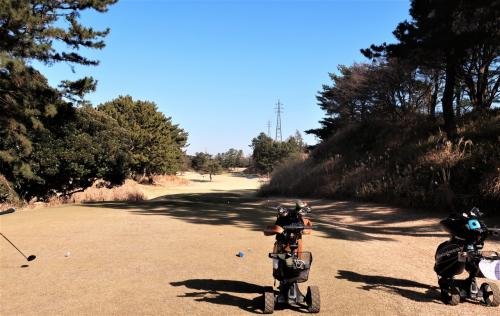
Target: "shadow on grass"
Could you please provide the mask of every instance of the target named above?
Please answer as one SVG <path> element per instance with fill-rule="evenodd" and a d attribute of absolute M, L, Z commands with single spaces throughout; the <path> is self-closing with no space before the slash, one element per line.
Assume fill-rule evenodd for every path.
<path fill-rule="evenodd" d="M 396 294 L 417 302 L 431 302 L 440 303 L 440 293 L 438 287 L 436 287 L 410 280 L 384 276 L 370 275 L 365 275 L 350 271 L 343 270 L 339 270 L 336 278 L 346 280 L 357 283 L 362 283 L 360 289 L 368 291 L 376 290 Z M 426 292 L 416 291 L 411 288 L 423 289 Z"/>
<path fill-rule="evenodd" d="M 250 179 L 255 179 L 259 178 L 259 175 L 253 174 L 247 174 L 239 172 L 233 172 L 229 174 L 232 175 L 230 176 L 243 178 Z"/>
<path fill-rule="evenodd" d="M 191 179 L 188 181 L 193 182 L 205 183 L 212 182 L 208 179 Z"/>
<path fill-rule="evenodd" d="M 206 302 L 214 304 L 223 305 L 235 306 L 252 313 L 261 313 L 262 307 L 262 294 L 265 287 L 241 281 L 227 280 L 201 279 L 191 279 L 178 282 L 171 282 L 170 284 L 175 287 L 183 286 L 196 291 L 186 293 L 178 297 L 189 297 L 199 302 Z M 252 299 L 249 299 L 232 294 L 232 293 L 241 294 L 258 294 L 258 296 Z"/>
<path fill-rule="evenodd" d="M 102 207 L 126 210 L 139 215 L 165 216 L 185 221 L 194 224 L 227 225 L 235 226 L 256 231 L 262 231 L 266 226 L 274 223 L 276 214 L 274 207 L 285 202 L 290 205 L 291 199 L 266 199 L 255 197 L 255 190 L 235 190 L 233 191 L 219 191 L 207 193 L 194 193 L 170 195 L 159 197 L 152 200 L 134 203 L 126 202 L 105 202 L 85 204 L 90 207 Z M 389 241 L 393 240 L 393 236 L 431 237 L 444 237 L 448 235 L 442 232 L 437 220 L 431 225 L 399 225 L 403 223 L 433 217 L 418 211 L 401 209 L 372 204 L 353 202 L 323 200 L 307 200 L 312 207 L 313 211 L 310 216 L 314 226 L 314 230 L 321 232 L 324 237 L 344 240 L 359 241 L 367 241 L 374 240 Z"/>

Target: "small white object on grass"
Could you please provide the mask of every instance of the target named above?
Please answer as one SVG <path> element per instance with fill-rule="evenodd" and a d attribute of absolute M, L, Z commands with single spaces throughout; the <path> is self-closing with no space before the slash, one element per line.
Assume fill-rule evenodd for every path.
<path fill-rule="evenodd" d="M 69 250 L 67 253 L 66 251 L 65 257 L 70 257 L 71 252 L 70 254 Z"/>

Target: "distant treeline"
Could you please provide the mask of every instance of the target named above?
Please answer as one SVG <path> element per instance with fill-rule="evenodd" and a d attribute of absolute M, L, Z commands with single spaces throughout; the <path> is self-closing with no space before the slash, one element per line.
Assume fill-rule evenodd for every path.
<path fill-rule="evenodd" d="M 93 106 L 84 99 L 85 94 L 95 90 L 97 82 L 91 76 L 74 81 L 64 81 L 57 87 L 51 87 L 44 76 L 29 64 L 34 60 L 50 65 L 61 62 L 76 65 L 98 66 L 98 61 L 87 58 L 79 53 L 83 48 L 100 49 L 105 46 L 104 40 L 110 29 L 98 30 L 81 24 L 79 19 L 82 12 L 88 10 L 104 12 L 117 0 L 76 0 L 46 1 L 31 0 L 27 1 L 2 1 L 0 5 L 0 203 L 9 202 L 15 204 L 16 200 L 45 199 L 58 194 L 68 195 L 90 186 L 96 179 L 104 179 L 109 185 L 120 184 L 128 177 L 151 177 L 156 174 L 172 174 L 181 169 L 184 159 L 183 148 L 186 144 L 188 134 L 159 111 L 153 102 L 133 100 L 130 96 L 122 96 L 100 105 Z"/>
<path fill-rule="evenodd" d="M 309 159 L 290 163 L 275 172 L 269 185 L 262 189 L 265 194 L 312 195 L 336 198 L 357 198 L 399 203 L 414 206 L 437 206 L 450 209 L 476 204 L 493 209 L 500 199 L 500 119 L 498 110 L 500 77 L 500 1 L 482 0 L 473 1 L 459 0 L 412 0 L 410 11 L 411 19 L 400 23 L 393 33 L 397 40 L 394 44 L 373 45 L 361 51 L 370 61 L 349 66 L 340 65 L 337 72 L 330 74 L 331 83 L 323 86 L 317 97 L 319 106 L 327 113 L 319 128 L 305 131 L 318 137 L 321 141 L 310 154 Z"/>
<path fill-rule="evenodd" d="M 192 156 L 188 156 L 188 160 L 187 169 L 192 169 L 202 174 L 208 174 L 211 181 L 213 175 L 219 174 L 225 170 L 230 171 L 236 168 L 247 168 L 250 164 L 250 158 L 245 156 L 242 150 L 238 150 L 231 148 L 226 152 L 213 155 L 202 152 L 197 152 Z"/>
<path fill-rule="evenodd" d="M 245 173 L 268 174 L 277 166 L 289 160 L 297 159 L 305 154 L 307 147 L 302 138 L 301 134 L 297 131 L 294 135 L 289 137 L 284 141 L 280 141 L 274 140 L 264 133 L 260 133 L 257 137 L 253 138 L 250 146 L 252 149 L 252 154 L 246 158 L 242 150 L 230 149 L 226 152 L 213 155 L 206 153 L 198 152 L 193 156 L 188 156 L 187 167 L 192 169 L 202 174 L 209 174 L 211 180 L 213 175 L 219 174 L 224 170 L 231 170 L 235 168 L 246 168 Z"/>
<path fill-rule="evenodd" d="M 252 167 L 254 172 L 264 174 L 268 174 L 274 170 L 278 166 L 286 161 L 296 159 L 301 157 L 305 154 L 307 146 L 303 140 L 300 132 L 296 131 L 295 135 L 289 137 L 284 141 L 273 140 L 273 139 L 264 133 L 260 133 L 257 137 L 253 138 L 250 147 L 253 149 L 252 154 Z"/>

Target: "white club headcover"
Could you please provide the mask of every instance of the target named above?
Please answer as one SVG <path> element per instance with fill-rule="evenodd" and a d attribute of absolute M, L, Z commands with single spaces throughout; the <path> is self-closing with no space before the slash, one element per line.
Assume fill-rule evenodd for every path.
<path fill-rule="evenodd" d="M 494 280 L 500 280 L 500 260 L 494 260 L 482 259 L 479 263 L 479 267 L 482 273 L 486 278 Z"/>

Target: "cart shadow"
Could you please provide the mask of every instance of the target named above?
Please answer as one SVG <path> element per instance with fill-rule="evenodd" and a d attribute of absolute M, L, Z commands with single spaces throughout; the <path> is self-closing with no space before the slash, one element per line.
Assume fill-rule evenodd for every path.
<path fill-rule="evenodd" d="M 358 283 L 365 283 L 359 288 L 367 291 L 376 290 L 399 295 L 417 302 L 440 303 L 440 293 L 437 287 L 415 281 L 390 277 L 373 275 L 365 275 L 350 271 L 343 270 L 339 270 L 336 278 Z M 426 292 L 416 291 L 410 288 L 422 289 Z"/>
<path fill-rule="evenodd" d="M 177 296 L 191 298 L 198 302 L 205 302 L 222 305 L 236 306 L 245 311 L 257 314 L 262 314 L 263 298 L 262 293 L 269 288 L 254 284 L 248 283 L 243 281 L 204 279 L 192 279 L 188 280 L 170 283 L 173 287 L 184 286 L 189 289 L 198 290 L 191 292 L 187 292 L 183 295 Z M 276 311 L 283 310 L 287 310 L 302 313 L 307 313 L 306 309 L 301 307 L 278 304 L 274 307 Z M 243 298 L 229 293 L 246 294 L 258 294 L 258 296 L 252 299 Z"/>
<path fill-rule="evenodd" d="M 187 292 L 183 295 L 179 295 L 178 297 L 185 297 L 192 298 L 198 302 L 207 302 L 213 304 L 235 306 L 243 310 L 253 313 L 262 313 L 262 294 L 265 288 L 255 284 L 248 283 L 243 281 L 227 280 L 201 279 L 191 279 L 189 280 L 175 282 L 171 282 L 170 285 L 176 287 L 181 286 L 185 286 L 186 288 L 196 290 L 191 292 Z M 258 296 L 252 299 L 250 299 L 234 295 L 235 294 L 258 294 Z"/>

